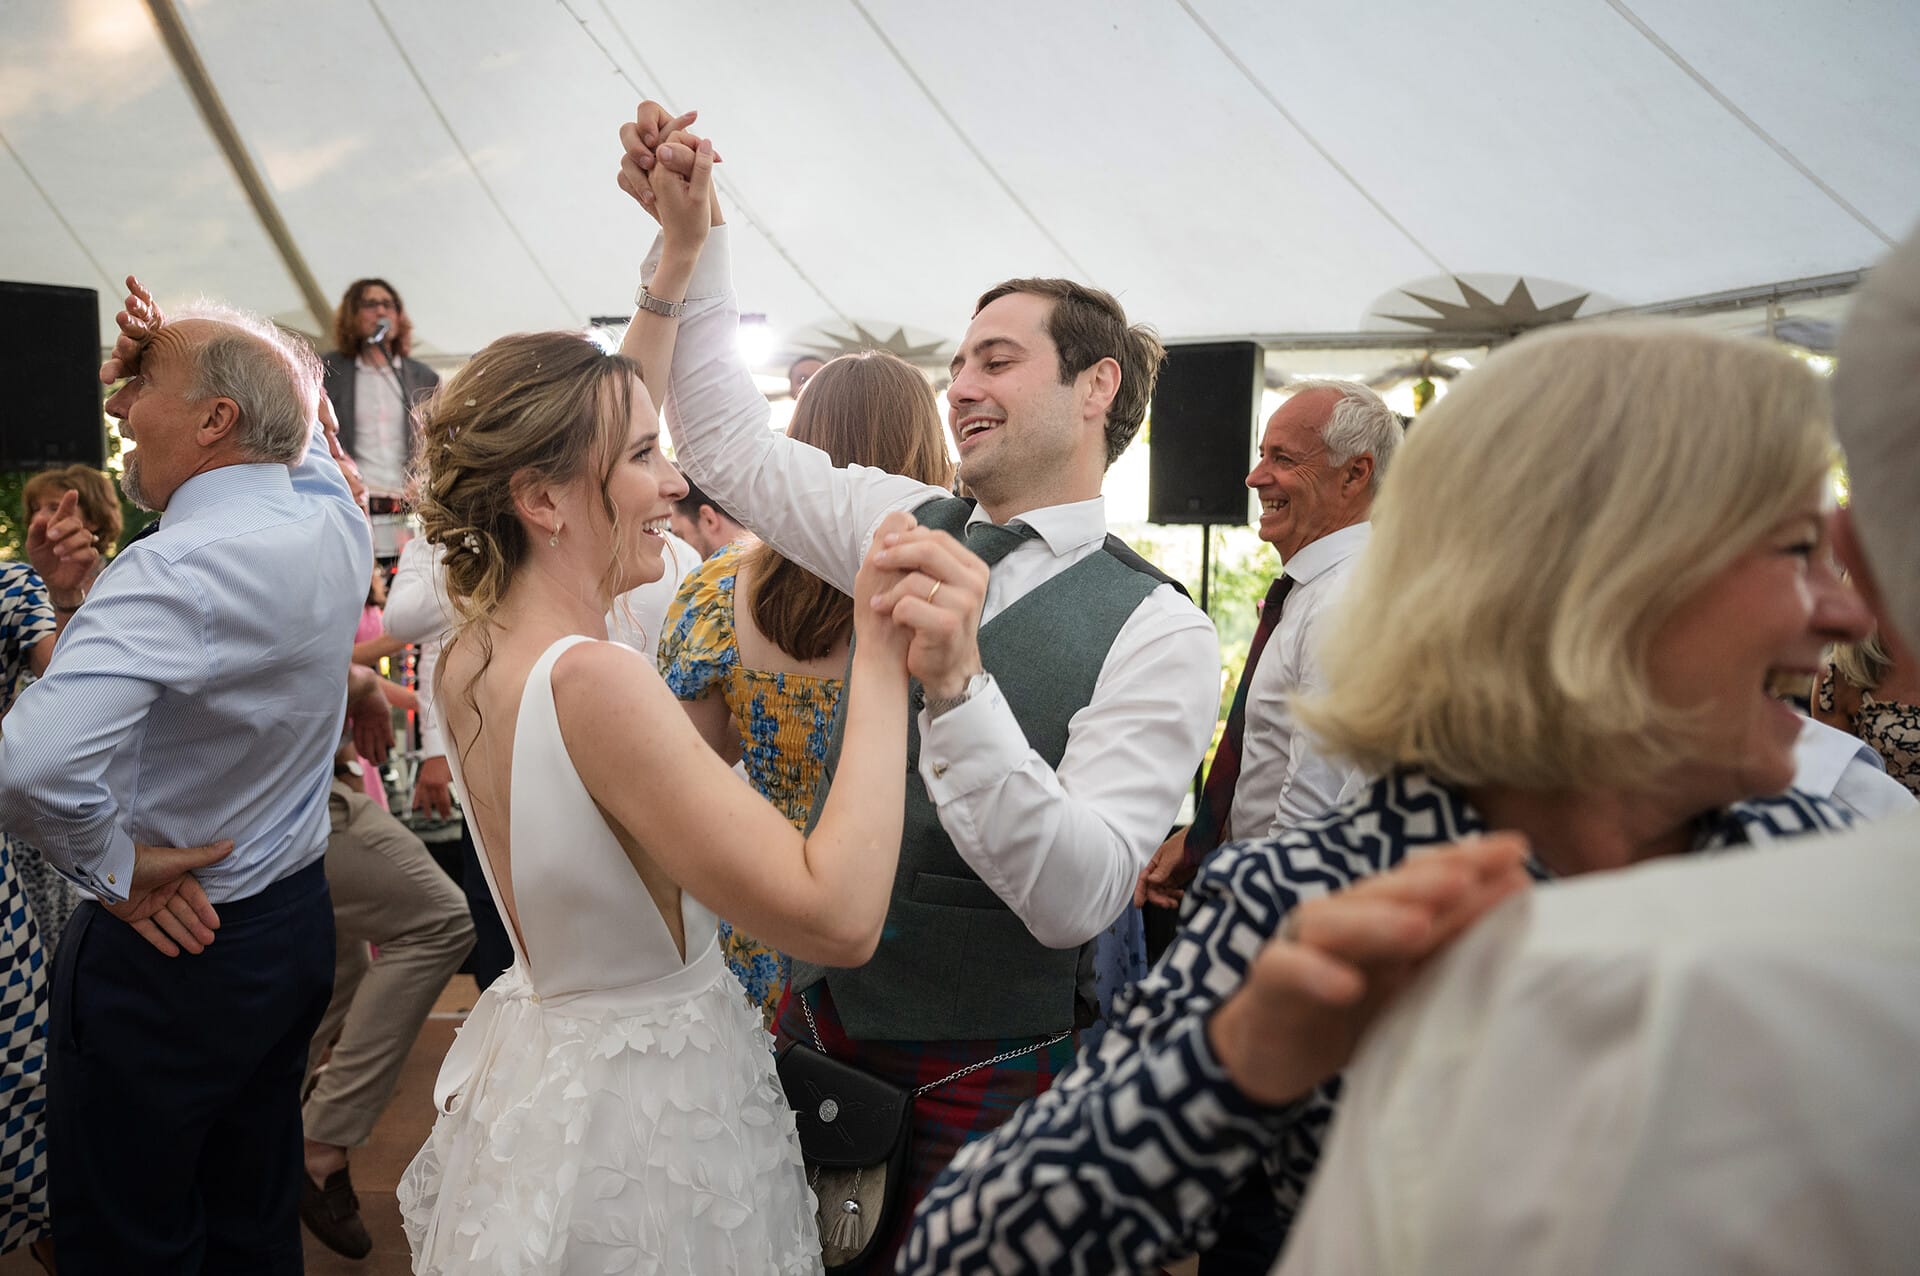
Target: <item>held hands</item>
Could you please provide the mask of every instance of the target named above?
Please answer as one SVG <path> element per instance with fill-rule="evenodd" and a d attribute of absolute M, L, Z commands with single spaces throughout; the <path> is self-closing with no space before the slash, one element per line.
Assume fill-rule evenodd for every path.
<path fill-rule="evenodd" d="M 1243 985 L 1215 1011 L 1206 1028 L 1214 1051 L 1236 1086 L 1253 1101 L 1273 1105 L 1295 1101 L 1347 1066 L 1363 1033 L 1424 963 L 1502 899 L 1526 886 L 1524 840 L 1515 834 L 1498 834 L 1435 851 L 1335 894 L 1306 901 L 1290 912 L 1280 931 L 1256 956 Z"/>
<path fill-rule="evenodd" d="M 169 957 L 178 956 L 181 949 L 196 955 L 214 941 L 219 916 L 191 871 L 222 860 L 235 848 L 232 841 L 224 840 L 208 845 L 180 849 L 136 844 L 135 868 L 125 903 L 103 905 L 111 914 L 130 925 L 157 950 Z"/>
<path fill-rule="evenodd" d="M 963 694 L 970 679 L 983 670 L 976 636 L 988 583 L 988 567 L 958 539 L 944 532 L 914 524 L 906 514 L 891 515 L 876 533 L 872 561 L 899 575 L 890 587 L 876 591 L 867 606 L 913 632 L 907 658 L 909 672 L 921 681 L 928 698 L 949 698 Z"/>
<path fill-rule="evenodd" d="M 98 548 L 99 536 L 88 529 L 78 513 L 78 491 L 68 490 L 54 512 L 35 514 L 29 526 L 27 549 L 29 562 L 45 583 L 54 605 L 66 609 L 78 606 L 85 593 L 105 565 Z"/>
<path fill-rule="evenodd" d="M 902 579 L 901 573 L 886 568 L 882 563 L 887 537 L 915 526 L 910 515 L 897 511 L 886 516 L 878 527 L 855 581 L 853 618 L 856 642 L 860 651 L 888 654 L 904 668 L 913 634 L 911 630 L 896 623 L 888 611 L 874 604 Z"/>
<path fill-rule="evenodd" d="M 619 133 L 623 151 L 618 184 L 661 224 L 670 241 L 688 235 L 697 246 L 709 226 L 721 224 L 722 219 L 711 179 L 711 166 L 722 161 L 710 142 L 686 130 L 698 118 L 697 110 L 673 117 L 661 104 L 647 100 L 638 107 L 635 120 L 622 125 Z M 699 216 L 704 207 L 705 221 Z"/>
<path fill-rule="evenodd" d="M 126 377 L 137 375 L 142 352 L 165 321 L 160 309 L 144 286 L 132 275 L 125 280 L 129 293 L 123 310 L 115 316 L 120 333 L 109 356 L 101 366 L 99 377 L 102 385 L 110 385 Z"/>

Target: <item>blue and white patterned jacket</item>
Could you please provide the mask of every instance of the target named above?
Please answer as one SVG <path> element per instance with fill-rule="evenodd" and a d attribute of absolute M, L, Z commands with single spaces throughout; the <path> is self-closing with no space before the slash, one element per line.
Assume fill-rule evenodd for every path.
<path fill-rule="evenodd" d="M 1241 983 L 1252 960 L 1292 907 L 1488 827 L 1459 792 L 1416 771 L 1384 777 L 1345 806 L 1272 839 L 1231 844 L 1214 854 L 1188 894 L 1180 933 L 1149 975 L 1115 1002 L 1115 1023 L 1097 1048 L 992 1134 L 964 1147 L 924 1200 L 897 1269 L 900 1273 L 1148 1272 L 1209 1242 L 1221 1202 L 1239 1187 L 1257 1160 L 1264 1163 L 1283 1223 L 1290 1225 L 1313 1173 L 1340 1093 L 1337 1077 L 1298 1103 L 1272 1109 L 1247 1100 L 1228 1079 L 1205 1037 L 1208 1017 Z M 1847 826 L 1847 816 L 1821 799 L 1790 790 L 1787 795 L 1737 804 L 1703 821 L 1693 849 L 1708 852 Z M 1538 880 L 1549 876 L 1537 863 L 1528 867 Z"/>

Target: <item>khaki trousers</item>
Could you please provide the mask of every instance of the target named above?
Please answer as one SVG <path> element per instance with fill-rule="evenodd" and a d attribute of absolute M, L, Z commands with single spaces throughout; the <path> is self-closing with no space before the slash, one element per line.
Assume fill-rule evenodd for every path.
<path fill-rule="evenodd" d="M 464 894 L 433 860 L 422 842 L 350 782 L 335 780 L 330 795 L 331 832 L 324 863 L 335 911 L 336 951 L 333 993 L 310 1048 L 308 1072 L 312 1084 L 301 1112 L 307 1139 L 350 1149 L 364 1144 L 392 1095 L 409 1051 L 439 995 L 472 946 L 474 933 Z M 378 960 L 370 960 L 369 944 L 378 945 Z"/>

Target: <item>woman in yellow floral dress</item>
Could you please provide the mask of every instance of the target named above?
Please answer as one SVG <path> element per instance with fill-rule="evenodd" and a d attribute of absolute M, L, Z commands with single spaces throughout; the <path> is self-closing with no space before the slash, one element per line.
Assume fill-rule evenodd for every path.
<path fill-rule="evenodd" d="M 751 784 L 800 828 L 805 826 L 826 756 L 852 632 L 852 599 L 761 544 L 733 544 L 720 549 L 686 577 L 668 615 L 660 649 L 661 672 L 705 738 L 725 759 L 742 762 Z M 930 383 L 922 373 L 894 355 L 870 351 L 835 359 L 809 380 L 788 428 L 789 436 L 824 450 L 838 467 L 863 465 L 948 487 L 954 474 Z M 723 918 L 720 923 L 722 952 L 770 1026 L 789 974 L 787 957 L 737 931 Z"/>

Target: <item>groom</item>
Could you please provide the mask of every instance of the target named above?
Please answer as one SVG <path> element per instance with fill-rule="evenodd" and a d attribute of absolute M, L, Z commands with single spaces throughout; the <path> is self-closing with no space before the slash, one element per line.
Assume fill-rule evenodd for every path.
<path fill-rule="evenodd" d="M 824 453 L 768 431 L 769 407 L 739 359 L 726 232 L 716 208 L 714 228 L 688 293 L 671 372 L 679 463 L 776 551 L 848 591 L 878 522 L 896 509 L 950 533 L 886 564 L 910 573 L 896 592 L 916 594 L 931 616 L 933 655 L 909 738 L 906 827 L 888 920 L 876 956 L 859 970 L 797 966 L 778 1030 L 904 1088 L 942 1082 L 917 1099 L 904 1212 L 865 1270 L 890 1271 L 914 1203 L 963 1142 L 1000 1124 L 1072 1059 L 1072 1031 L 1089 1020 L 1076 998 L 1089 945 L 1129 905 L 1136 876 L 1170 826 L 1212 732 L 1220 666 L 1213 627 L 1174 584 L 1108 534 L 1101 489 L 1105 471 L 1139 430 L 1163 353 L 1107 293 L 1062 279 L 1013 279 L 984 293 L 952 362 L 948 404 L 960 475 L 978 506 L 906 477 L 856 467 L 836 470 Z M 623 186 L 640 195 L 667 115 L 650 102 L 624 130 Z M 658 159 L 672 170 L 691 156 L 667 144 Z"/>

